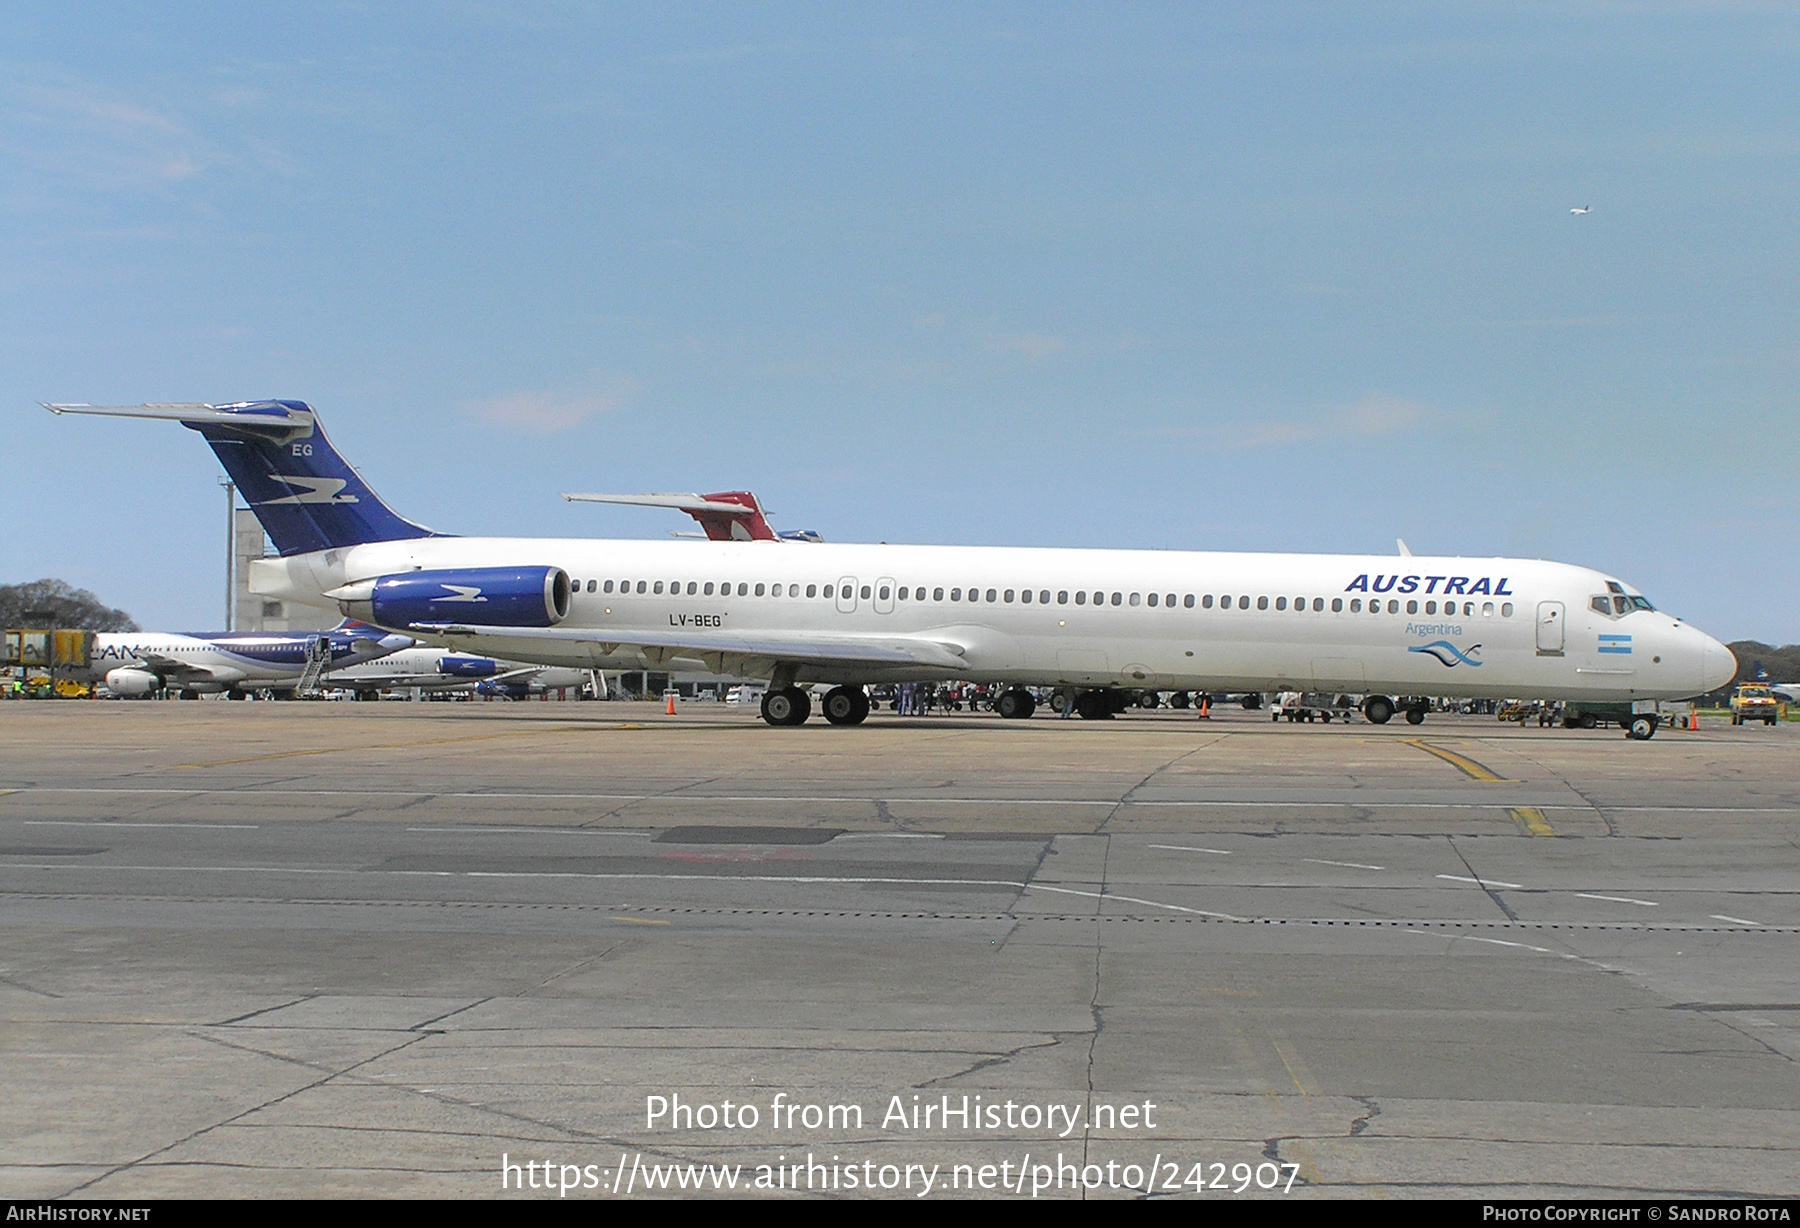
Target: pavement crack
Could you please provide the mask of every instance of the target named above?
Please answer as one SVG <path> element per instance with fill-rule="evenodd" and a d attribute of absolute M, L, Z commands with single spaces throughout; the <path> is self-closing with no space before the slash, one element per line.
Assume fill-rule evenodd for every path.
<path fill-rule="evenodd" d="M 1350 1124 L 1349 1133 L 1351 1137 L 1358 1137 L 1365 1132 L 1373 1119 L 1381 1115 L 1381 1109 L 1373 1097 L 1363 1096 L 1353 1096 L 1350 1098 L 1362 1105 L 1366 1111 L 1362 1116 L 1353 1119 Z"/>
<path fill-rule="evenodd" d="M 1518 921 L 1519 917 L 1504 901 L 1497 892 L 1488 886 L 1488 882 L 1468 862 L 1461 848 L 1457 845 L 1455 836 L 1447 837 L 1451 848 L 1455 851 L 1470 875 L 1478 884 L 1482 890 L 1510 921 Z"/>
<path fill-rule="evenodd" d="M 983 1058 L 960 1070 L 933 1078 L 914 1085 L 918 1089 L 928 1089 L 963 1078 L 978 1071 L 1006 1064 L 1021 1054 L 1040 1049 L 1053 1048 L 1065 1042 L 1059 1035 L 1047 1040 L 1031 1041 Z"/>
<path fill-rule="evenodd" d="M 251 1011 L 244 1014 L 208 1025 L 214 1027 L 223 1027 L 237 1024 L 264 1014 L 285 1009 L 314 999 L 320 995 L 306 993 L 289 1001 Z"/>
<path fill-rule="evenodd" d="M 368 1057 L 322 1075 L 318 1078 L 205 1126 L 200 1127 L 179 1138 L 129 1161 L 109 1167 L 104 1171 L 64 1193 L 63 1197 L 71 1197 L 106 1179 L 150 1162 L 190 1142 L 342 1077 L 425 1039 L 427 1034 L 418 1034 Z"/>

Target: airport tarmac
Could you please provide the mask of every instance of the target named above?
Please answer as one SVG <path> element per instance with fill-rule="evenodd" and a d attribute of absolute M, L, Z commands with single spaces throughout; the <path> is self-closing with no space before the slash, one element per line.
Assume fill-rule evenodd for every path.
<path fill-rule="evenodd" d="M 1795 1195 L 1800 1183 L 1800 729 L 1715 726 L 1651 740 L 1434 715 L 1423 725 L 1288 725 L 1245 711 L 1134 713 L 1109 722 L 875 715 L 863 728 L 767 729 L 749 709 L 612 704 L 67 703 L 0 704 L 0 1195 L 106 1197 L 303 1195 L 492 1197 L 549 1169 L 571 1198 L 673 1192 L 691 1163 L 736 1166 L 740 1190 L 780 1177 L 779 1196 L 926 1192 L 1026 1197 L 1442 1195 L 1540 1196 Z M 684 1105 L 754 1107 L 755 1124 L 669 1120 Z"/>

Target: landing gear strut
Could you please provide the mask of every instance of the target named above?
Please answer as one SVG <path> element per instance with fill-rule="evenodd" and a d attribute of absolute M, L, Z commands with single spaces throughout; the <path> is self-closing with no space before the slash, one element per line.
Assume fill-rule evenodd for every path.
<path fill-rule="evenodd" d="M 868 717 L 871 707 L 871 701 L 866 691 L 860 687 L 838 686 L 827 693 L 821 706 L 823 714 L 831 725 L 848 726 L 861 724 Z M 768 719 L 766 708 L 763 716 Z"/>
<path fill-rule="evenodd" d="M 788 687 L 766 692 L 761 703 L 761 716 L 770 726 L 799 726 L 807 720 L 811 712 L 811 702 L 806 692 L 795 687 Z"/>

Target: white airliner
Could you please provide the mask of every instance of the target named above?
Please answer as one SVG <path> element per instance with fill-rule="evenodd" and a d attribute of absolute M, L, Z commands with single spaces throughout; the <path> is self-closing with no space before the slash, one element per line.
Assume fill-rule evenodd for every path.
<path fill-rule="evenodd" d="M 322 670 L 374 660 L 414 644 L 413 638 L 348 621 L 330 632 L 96 633 L 88 670 L 72 673 L 77 680 L 103 683 L 114 696 L 136 698 L 172 689 L 186 699 L 220 691 L 240 700 L 251 690 L 292 690 L 314 662 Z"/>
<path fill-rule="evenodd" d="M 321 679 L 322 686 L 353 691 L 361 698 L 375 699 L 382 690 L 417 687 L 428 691 L 467 690 L 486 695 L 517 697 L 546 689 L 579 688 L 593 680 L 590 671 L 494 659 L 433 648 L 405 648 L 377 659 L 331 669 Z"/>
<path fill-rule="evenodd" d="M 207 437 L 282 556 L 251 563 L 250 590 L 273 598 L 340 605 L 350 615 L 408 635 L 501 658 L 588 669 L 688 667 L 771 680 L 761 710 L 770 725 L 803 724 L 812 706 L 800 683 L 836 684 L 822 703 L 832 724 L 858 724 L 869 712 L 866 683 L 955 678 L 1012 685 L 996 706 L 1005 716 L 1029 716 L 1035 703 L 1025 686 L 1077 687 L 1082 716 L 1106 716 L 1129 690 L 1356 692 L 1366 715 L 1381 724 L 1401 709 L 1417 724 L 1428 696 L 1545 698 L 1621 704 L 1634 738 L 1655 733 L 1655 701 L 1699 695 L 1731 679 L 1736 662 L 1723 644 L 1663 612 L 1615 577 L 1586 567 L 1521 559 L 822 544 L 800 550 L 735 542 L 487 538 L 440 535 L 395 515 L 329 444 L 312 409 L 300 401 L 261 401 L 225 405 L 47 406 L 56 411 L 177 420 Z"/>

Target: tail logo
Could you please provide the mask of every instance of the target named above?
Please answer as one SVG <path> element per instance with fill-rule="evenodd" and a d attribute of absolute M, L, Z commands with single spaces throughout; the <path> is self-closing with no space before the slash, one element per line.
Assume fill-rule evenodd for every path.
<path fill-rule="evenodd" d="M 1408 652 L 1423 653 L 1430 655 L 1449 668 L 1454 668 L 1459 664 L 1480 667 L 1482 662 L 1474 658 L 1479 654 L 1481 645 L 1477 644 L 1470 647 L 1466 652 L 1458 649 L 1446 640 L 1439 640 L 1428 644 L 1409 647 Z"/>
<path fill-rule="evenodd" d="M 479 586 L 469 586 L 445 584 L 441 587 L 445 587 L 452 595 L 433 598 L 433 602 L 472 603 L 487 602 L 487 598 L 481 595 L 481 590 Z"/>
<path fill-rule="evenodd" d="M 270 479 L 296 490 L 295 494 L 265 501 L 261 506 L 292 504 L 354 504 L 359 502 L 358 496 L 340 494 L 348 482 L 344 479 L 297 476 L 287 476 L 270 474 Z"/>

